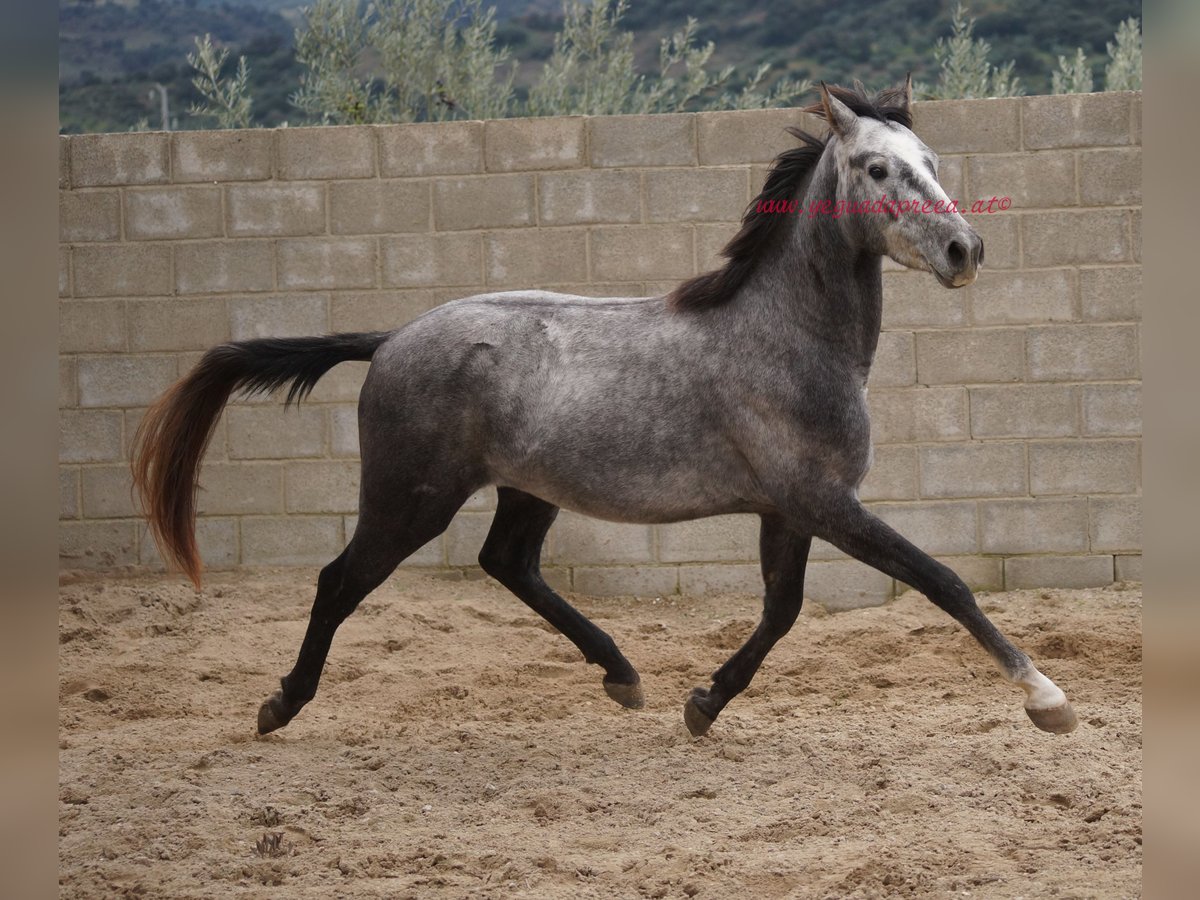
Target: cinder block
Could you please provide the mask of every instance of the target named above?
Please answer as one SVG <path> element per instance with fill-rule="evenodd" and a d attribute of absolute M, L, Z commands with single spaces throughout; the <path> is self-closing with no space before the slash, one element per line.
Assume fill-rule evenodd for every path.
<path fill-rule="evenodd" d="M 546 557 L 547 561 L 559 564 L 595 564 L 650 563 L 655 562 L 653 529 L 649 526 L 606 522 L 565 511 L 558 516 L 552 531 L 553 535 L 550 552 Z"/>
<path fill-rule="evenodd" d="M 990 554 L 1066 553 L 1086 552 L 1088 548 L 1088 534 L 1087 501 L 1083 498 L 1047 498 L 1041 499 L 986 500 L 980 502 L 981 551 Z"/>
<path fill-rule="evenodd" d="M 210 298 L 173 298 L 162 300 L 128 301 L 128 316 L 129 343 L 131 351 L 205 350 L 228 339 L 228 326 L 224 300 Z"/>
<path fill-rule="evenodd" d="M 575 567 L 573 571 L 573 589 L 576 593 L 594 596 L 617 596 L 660 597 L 678 594 L 679 568 L 669 566 L 635 566 Z"/>
<path fill-rule="evenodd" d="M 123 407 L 148 406 L 177 380 L 177 364 L 172 356 L 112 356 L 82 357 L 78 360 L 79 398 L 81 407 Z"/>
<path fill-rule="evenodd" d="M 883 291 L 882 324 L 884 329 L 939 326 L 961 326 L 967 324 L 966 291 L 949 291 L 942 287 L 930 273 L 913 271 L 888 272 L 883 275 Z"/>
<path fill-rule="evenodd" d="M 973 387 L 969 393 L 972 438 L 1019 437 L 1061 437 L 1077 434 L 1077 389 L 1068 385 L 1047 384 L 1043 385 L 1014 385 Z"/>
<path fill-rule="evenodd" d="M 389 331 L 399 328 L 436 306 L 432 292 L 426 289 L 409 290 L 377 291 L 362 293 L 338 293 L 333 296 L 331 310 L 331 332 L 344 332 Z"/>
<path fill-rule="evenodd" d="M 940 155 L 946 153 L 1001 153 L 1021 150 L 1019 100 L 1012 98 L 994 98 L 983 100 L 960 100 L 928 101 L 915 103 L 913 109 L 913 130 L 924 143 Z"/>
<path fill-rule="evenodd" d="M 969 225 L 979 234 L 985 245 L 985 267 L 978 277 L 985 278 L 994 270 L 1014 269 L 1021 266 L 1020 243 L 1019 234 L 1021 216 L 1010 212 L 1002 212 L 998 214 L 969 214 L 965 217 Z"/>
<path fill-rule="evenodd" d="M 761 595 L 763 591 L 763 581 L 760 568 L 757 564 L 709 564 L 707 565 L 684 565 L 679 567 L 679 593 L 685 596 L 708 596 L 720 594 L 744 594 Z"/>
<path fill-rule="evenodd" d="M 640 177 L 638 171 L 578 171 L 543 173 L 538 176 L 539 223 L 545 225 L 612 223 L 632 223 L 641 221 L 641 196 Z"/>
<path fill-rule="evenodd" d="M 1080 196 L 1082 204 L 1088 206 L 1119 205 L 1136 205 L 1142 203 L 1142 160 L 1140 147 L 1131 148 L 1085 151 L 1078 155 Z"/>
<path fill-rule="evenodd" d="M 104 462 L 122 459 L 122 437 L 123 415 L 118 411 L 78 410 L 61 410 L 59 414 L 59 461 L 65 463 Z"/>
<path fill-rule="evenodd" d="M 230 333 L 233 340 L 245 340 L 263 337 L 290 337 L 319 335 L 329 332 L 329 297 L 324 294 L 287 293 L 289 294 L 257 295 L 229 298 Z"/>
<path fill-rule="evenodd" d="M 1066 147 L 1084 147 L 1102 145 L 1125 145 L 1130 143 L 1130 93 L 1098 93 L 1021 97 L 1025 147 L 1031 149 Z"/>
<path fill-rule="evenodd" d="M 59 155 L 59 189 L 63 190 L 71 188 L 70 175 L 70 137 L 66 135 L 59 135 L 58 143 Z"/>
<path fill-rule="evenodd" d="M 1026 152 L 1020 154 L 971 156 L 968 165 L 971 201 L 1010 198 L 1013 209 L 1022 209 L 1076 206 L 1075 154 L 1070 151 Z"/>
<path fill-rule="evenodd" d="M 705 223 L 695 225 L 697 272 L 705 272 L 722 268 L 728 260 L 720 254 L 724 247 L 734 238 L 740 226 L 735 222 L 717 224 Z"/>
<path fill-rule="evenodd" d="M 172 178 L 173 182 L 219 182 L 263 180 L 271 178 L 273 131 L 247 128 L 246 130 L 182 131 L 171 134 Z"/>
<path fill-rule="evenodd" d="M 1058 442 L 1035 442 L 1029 444 L 1030 490 L 1036 495 L 1054 494 L 1131 493 L 1138 489 L 1140 477 L 1139 442 L 1130 440 L 1077 440 Z"/>
<path fill-rule="evenodd" d="M 1079 269 L 1079 275 L 1083 317 L 1085 321 L 1139 321 L 1141 317 L 1142 285 L 1142 269 L 1140 265 L 1130 266 L 1112 266 Z"/>
<path fill-rule="evenodd" d="M 200 490 L 197 496 L 198 512 L 203 515 L 236 515 L 280 513 L 284 511 L 282 466 L 276 464 L 240 463 L 207 463 L 200 469 Z"/>
<path fill-rule="evenodd" d="M 75 361 L 74 357 L 66 357 L 60 356 L 58 362 L 59 383 L 58 396 L 58 405 L 60 409 L 77 406 L 77 382 Z"/>
<path fill-rule="evenodd" d="M 229 236 L 286 236 L 323 234 L 326 229 L 325 186 L 317 184 L 269 184 L 234 185 L 226 188 L 226 202 L 228 221 Z"/>
<path fill-rule="evenodd" d="M 585 116 L 557 116 L 551 117 L 492 119 L 484 122 L 485 169 L 495 172 L 523 171 L 578 167 L 585 164 Z"/>
<path fill-rule="evenodd" d="M 59 479 L 60 519 L 74 519 L 79 517 L 80 511 L 80 469 L 76 467 L 59 469 Z"/>
<path fill-rule="evenodd" d="M 912 500 L 919 496 L 917 459 L 915 448 L 909 447 L 884 445 L 875 447 L 873 463 L 869 473 L 860 486 L 858 492 L 860 499 L 866 502 L 888 500 Z"/>
<path fill-rule="evenodd" d="M 59 191 L 59 240 L 64 242 L 115 241 L 120 239 L 120 196 L 117 190 L 96 190 L 92 191 Z"/>
<path fill-rule="evenodd" d="M 182 243 L 175 246 L 175 289 L 181 294 L 266 291 L 274 288 L 275 271 L 273 243 L 268 240 L 243 239 L 229 241 L 209 241 L 194 243 Z"/>
<path fill-rule="evenodd" d="M 77 246 L 72 249 L 72 267 L 74 295 L 80 297 L 168 295 L 172 292 L 171 261 L 171 247 L 161 244 L 115 244 Z"/>
<path fill-rule="evenodd" d="M 395 287 L 409 287 L 467 285 L 483 284 L 483 265 L 482 236 L 478 234 L 414 234 L 381 239 L 383 279 L 385 285 Z"/>
<path fill-rule="evenodd" d="M 307 516 L 291 515 L 276 517 L 245 517 L 241 519 L 241 556 L 243 564 L 291 566 L 304 565 L 327 565 L 343 550 L 342 518 L 337 516 Z"/>
<path fill-rule="evenodd" d="M 369 126 L 321 126 L 316 127 L 278 129 L 275 133 L 277 141 L 277 169 L 280 179 L 302 179 L 365 178 L 373 177 L 377 172 L 375 129 Z"/>
<path fill-rule="evenodd" d="M 642 175 L 645 197 L 646 221 L 674 223 L 684 221 L 710 222 L 715 221 L 740 221 L 746 208 L 749 192 L 748 167 L 731 168 L 675 169 L 647 172 Z"/>
<path fill-rule="evenodd" d="M 493 516 L 492 512 L 478 512 L 468 511 L 458 513 L 444 534 L 447 562 L 449 566 L 475 566 L 489 530 Z M 543 560 L 548 556 L 543 550 Z"/>
<path fill-rule="evenodd" d="M 62 301 L 59 305 L 59 351 L 65 353 L 113 352 L 124 350 L 126 346 L 126 303 L 119 300 L 86 300 L 82 301 Z"/>
<path fill-rule="evenodd" d="M 979 552 L 976 523 L 976 503 L 972 501 L 943 501 L 937 502 L 872 504 L 871 510 L 905 538 L 925 552 L 932 555 L 967 555 Z"/>
<path fill-rule="evenodd" d="M 593 167 L 695 165 L 697 160 L 695 129 L 695 115 L 690 113 L 670 114 L 588 117 L 590 162 Z"/>
<path fill-rule="evenodd" d="M 359 440 L 358 410 L 356 405 L 337 405 L 329 409 L 331 436 L 332 455 L 336 457 L 348 457 L 357 458 L 360 452 Z"/>
<path fill-rule="evenodd" d="M 180 187 L 133 189 L 125 191 L 125 232 L 127 239 L 135 240 L 195 238 L 217 237 L 222 234 L 221 188 L 214 187 Z"/>
<path fill-rule="evenodd" d="M 758 559 L 760 522 L 757 516 L 734 515 L 708 518 L 657 526 L 659 559 L 663 562 L 691 562 L 750 561 Z"/>
<path fill-rule="evenodd" d="M 479 121 L 457 121 L 434 123 L 416 123 L 377 127 L 381 156 L 381 174 L 385 177 L 478 173 L 483 171 L 483 123 Z"/>
<path fill-rule="evenodd" d="M 112 466 L 90 466 L 82 469 L 82 484 L 83 516 L 87 519 L 131 518 L 139 514 L 132 492 L 132 474 L 128 465 Z"/>
<path fill-rule="evenodd" d="M 1104 551 L 1141 551 L 1143 547 L 1142 524 L 1142 498 L 1138 496 L 1121 497 L 1088 497 L 1090 547 L 1093 552 Z"/>
<path fill-rule="evenodd" d="M 332 512 L 352 513 L 358 510 L 360 466 L 357 462 L 325 461 L 288 463 L 285 467 L 285 496 L 287 513 Z"/>
<path fill-rule="evenodd" d="M 1131 257 L 1128 235 L 1128 213 L 1120 209 L 1099 209 L 1074 212 L 1034 212 L 1021 215 L 1023 237 L 1024 265 L 1028 267 L 1044 267 L 1060 265 L 1079 265 L 1128 261 Z"/>
<path fill-rule="evenodd" d="M 598 226 L 592 229 L 589 236 L 592 280 L 612 280 L 686 278 L 693 274 L 693 247 L 691 227 L 684 225 L 658 225 L 654 226 Z"/>
<path fill-rule="evenodd" d="M 872 389 L 887 387 L 909 386 L 916 383 L 916 362 L 915 339 L 912 332 L 904 331 L 885 331 L 880 334 L 867 385 Z"/>
<path fill-rule="evenodd" d="M 1029 375 L 1032 379 L 1039 381 L 1112 380 L 1137 378 L 1140 370 L 1140 351 L 1136 327 L 1132 325 L 1062 325 L 1030 328 L 1027 333 Z"/>
<path fill-rule="evenodd" d="M 816 602 L 831 612 L 865 608 L 882 605 L 893 596 L 894 583 L 892 578 L 856 560 L 813 561 L 806 567 L 804 587 L 805 598 Z"/>
<path fill-rule="evenodd" d="M 70 264 L 71 252 L 69 247 L 63 246 L 58 247 L 58 292 L 60 297 L 70 296 L 72 292 L 71 283 Z"/>
<path fill-rule="evenodd" d="M 871 421 L 872 441 L 878 445 L 922 441 L 964 440 L 969 436 L 967 394 L 963 387 L 920 387 L 901 389 L 869 390 L 867 400 Z"/>
<path fill-rule="evenodd" d="M 980 329 L 970 330 L 930 332 L 919 332 L 916 336 L 917 362 L 917 381 L 923 384 L 970 384 L 1020 381 L 1023 375 L 1024 335 L 1020 329 Z"/>
<path fill-rule="evenodd" d="M 987 272 L 968 290 L 974 323 L 985 325 L 1001 325 L 1027 323 L 1067 322 L 1075 320 L 1076 273 L 1074 269 L 1050 269 L 1048 270 Z"/>
<path fill-rule="evenodd" d="M 110 569 L 120 566 L 133 565 L 138 562 L 138 549 L 135 523 L 131 521 L 64 521 L 59 524 L 59 553 L 60 569 Z"/>
<path fill-rule="evenodd" d="M 205 569 L 210 570 L 230 569 L 236 566 L 239 560 L 238 537 L 238 523 L 234 519 L 205 517 L 196 520 L 196 540 L 199 554 Z M 138 523 L 140 565 L 156 570 L 163 570 L 164 563 L 151 533 L 144 523 Z"/>
<path fill-rule="evenodd" d="M 1134 555 L 1115 555 L 1116 580 L 1126 582 L 1139 582 L 1143 581 L 1142 554 Z"/>
<path fill-rule="evenodd" d="M 287 408 L 276 406 L 229 407 L 226 412 L 230 459 L 281 459 L 323 456 L 325 447 L 325 414 L 323 409 L 309 405 Z"/>
<path fill-rule="evenodd" d="M 278 241 L 276 245 L 279 284 L 282 289 L 343 289 L 372 287 L 376 285 L 376 241 L 371 238 L 311 238 Z"/>
<path fill-rule="evenodd" d="M 817 118 L 794 109 L 757 109 L 753 110 L 732 110 L 696 113 L 698 157 L 700 166 L 727 165 L 770 162 L 782 152 L 800 145 L 796 139 L 784 130 L 787 126 L 794 125 L 815 134 L 823 134 L 827 129 Z"/>
<path fill-rule="evenodd" d="M 939 163 L 937 171 L 937 178 L 938 182 L 945 192 L 948 198 L 959 200 L 959 208 L 961 208 L 968 197 L 965 177 L 966 171 L 966 157 L 939 154 Z"/>
<path fill-rule="evenodd" d="M 1141 384 L 1097 384 L 1082 386 L 1083 432 L 1088 435 L 1142 435 L 1141 401 Z"/>
<path fill-rule="evenodd" d="M 534 288 L 557 282 L 587 282 L 587 235 L 584 229 L 531 230 L 489 232 L 484 237 L 486 273 L 488 285 Z"/>
<path fill-rule="evenodd" d="M 368 234 L 425 231 L 430 229 L 431 187 L 426 181 L 373 181 L 335 182 L 329 185 L 330 223 L 333 234 Z"/>
<path fill-rule="evenodd" d="M 168 178 L 168 135 L 164 133 L 127 133 L 123 134 L 90 134 L 73 136 L 70 140 L 71 183 L 74 188 L 94 186 L 121 185 L 141 185 L 167 182 Z"/>
<path fill-rule="evenodd" d="M 1007 590 L 1048 587 L 1071 588 L 1103 587 L 1111 584 L 1114 579 L 1113 557 L 1109 555 L 1097 556 L 1037 556 L 1009 558 L 1005 560 L 1005 585 Z"/>
<path fill-rule="evenodd" d="M 973 442 L 935 447 L 924 447 L 920 449 L 921 496 L 934 498 L 953 497 L 1024 495 L 1028 493 L 1026 473 L 1025 444 L 1016 442 Z"/>
<path fill-rule="evenodd" d="M 435 227 L 440 231 L 474 230 L 534 225 L 536 221 L 534 175 L 488 175 L 462 178 L 441 178 L 434 183 L 433 194 Z"/>

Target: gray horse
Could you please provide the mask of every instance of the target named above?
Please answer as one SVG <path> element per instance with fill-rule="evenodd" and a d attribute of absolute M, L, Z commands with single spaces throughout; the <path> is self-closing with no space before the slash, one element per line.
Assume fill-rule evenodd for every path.
<path fill-rule="evenodd" d="M 962 580 L 864 508 L 856 493 L 871 464 L 870 426 L 864 394 L 881 324 L 881 256 L 930 272 L 947 289 L 971 284 L 984 257 L 982 240 L 953 208 L 936 180 L 937 156 L 911 132 L 911 82 L 870 98 L 861 90 L 822 86 L 820 102 L 809 108 L 830 125 L 823 140 L 791 127 L 801 145 L 781 154 L 724 253 L 724 267 L 688 280 L 663 297 L 597 299 L 538 291 L 493 292 L 446 303 L 393 332 L 236 342 L 214 348 L 148 412 L 139 430 L 133 464 L 136 483 L 162 553 L 200 583 L 193 522 L 199 463 L 221 410 L 233 391 L 266 391 L 289 385 L 288 402 L 302 398 L 328 369 L 345 360 L 371 360 L 359 404 L 362 471 L 358 527 L 343 553 L 321 571 L 311 617 L 295 666 L 258 712 L 260 734 L 285 726 L 314 696 L 337 627 L 404 559 L 443 531 L 470 494 L 487 485 L 498 486 L 498 510 L 479 557 L 481 566 L 604 668 L 605 692 L 626 708 L 643 705 L 639 676 L 613 640 L 545 584 L 538 567 L 542 543 L 560 507 L 617 522 L 664 523 L 730 513 L 758 514 L 765 594 L 762 620 L 746 644 L 685 701 L 684 719 L 692 735 L 704 734 L 731 699 L 744 690 L 770 649 L 793 626 L 801 607 L 806 561 L 814 535 L 921 592 L 965 627 L 994 658 L 1006 678 L 1026 691 L 1025 709 L 1036 727 L 1057 733 L 1073 730 L 1077 719 L 1063 692 L 991 624 Z M 795 200 L 797 214 L 770 212 Z"/>

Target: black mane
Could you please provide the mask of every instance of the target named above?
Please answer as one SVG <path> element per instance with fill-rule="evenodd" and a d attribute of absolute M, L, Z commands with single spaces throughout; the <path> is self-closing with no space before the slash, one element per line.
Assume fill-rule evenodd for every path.
<path fill-rule="evenodd" d="M 677 310 L 694 310 L 714 307 L 729 301 L 750 275 L 762 252 L 781 231 L 784 215 L 758 210 L 760 205 L 789 200 L 804 178 L 816 165 L 827 145 L 829 135 L 819 138 L 795 126 L 788 126 L 786 130 L 801 141 L 801 146 L 784 151 L 773 161 L 761 192 L 750 202 L 743 215 L 740 229 L 720 253 L 729 261 L 721 268 L 696 276 L 681 283 L 667 297 L 669 306 Z M 868 97 L 861 83 L 856 82 L 854 88 L 828 85 L 827 90 L 860 117 L 897 122 L 911 129 L 912 122 L 903 89 L 885 89 L 872 98 Z M 824 118 L 824 106 L 818 102 L 801 110 Z"/>

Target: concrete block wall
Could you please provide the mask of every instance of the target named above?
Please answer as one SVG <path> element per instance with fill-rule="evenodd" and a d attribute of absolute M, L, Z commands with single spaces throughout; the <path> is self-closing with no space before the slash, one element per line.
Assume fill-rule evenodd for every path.
<path fill-rule="evenodd" d="M 793 109 L 645 116 L 573 117 L 391 126 L 73 136 L 61 138 L 60 365 L 61 554 L 64 568 L 161 565 L 130 500 L 130 441 L 144 407 L 218 341 L 262 336 L 396 328 L 439 303 L 493 288 L 534 287 L 593 295 L 651 295 L 713 265 L 776 154 L 794 143 L 783 126 L 822 127 Z M 1141 576 L 1140 410 L 1140 93 L 919 103 L 914 128 L 942 157 L 942 183 L 960 200 L 1012 197 L 1007 212 L 970 217 L 987 242 L 987 266 L 975 286 L 955 292 L 885 261 L 884 330 L 869 388 L 877 461 L 860 494 L 880 515 L 979 588 L 1098 585 Z M 355 401 L 366 364 L 344 364 L 325 377 L 307 404 L 285 411 L 274 397 L 234 402 L 220 421 L 202 473 L 199 536 L 207 566 L 324 565 L 338 553 L 354 527 L 358 481 Z M 755 519 L 732 517 L 656 527 L 612 525 L 563 512 L 547 543 L 544 566 L 555 586 L 591 594 L 661 594 L 760 589 Z M 809 570 L 807 595 L 837 609 L 881 602 L 903 586 L 818 543 Z M 470 574 L 490 520 L 495 495 L 487 491 L 472 499 L 445 533 L 406 563 Z"/>

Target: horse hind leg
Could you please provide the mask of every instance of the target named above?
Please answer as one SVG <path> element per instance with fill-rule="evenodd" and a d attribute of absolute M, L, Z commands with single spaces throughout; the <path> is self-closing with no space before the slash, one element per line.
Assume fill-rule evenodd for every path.
<path fill-rule="evenodd" d="M 557 515 L 558 508 L 543 500 L 515 489 L 502 487 L 498 491 L 497 511 L 479 557 L 482 568 L 545 619 L 579 648 L 588 662 L 601 665 L 605 671 L 603 682 L 606 693 L 619 704 L 628 708 L 642 708 L 644 701 L 640 678 L 611 637 L 579 612 L 547 585 L 540 573 L 539 558 L 545 536 Z"/>
<path fill-rule="evenodd" d="M 748 686 L 770 650 L 793 626 L 802 606 L 804 575 L 812 537 L 790 531 L 778 516 L 762 516 L 760 535 L 760 556 L 765 587 L 763 613 L 759 624 L 746 642 L 712 677 L 711 688 L 696 687 L 684 704 L 684 724 L 693 736 L 700 736 L 707 732 L 723 708 Z"/>
<path fill-rule="evenodd" d="M 443 532 L 471 491 L 463 489 L 437 498 L 415 493 L 394 497 L 395 507 L 382 508 L 364 503 L 354 535 L 342 554 L 321 571 L 307 629 L 294 667 L 281 681 L 281 687 L 260 706 L 257 723 L 259 735 L 284 727 L 314 697 L 336 630 L 366 596 L 383 582 L 406 557 Z"/>

